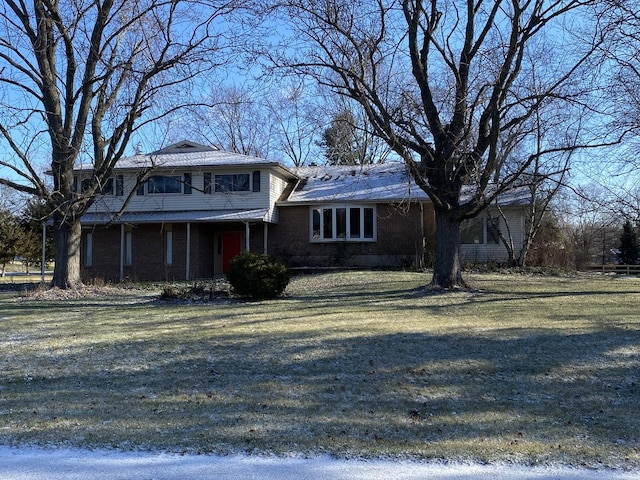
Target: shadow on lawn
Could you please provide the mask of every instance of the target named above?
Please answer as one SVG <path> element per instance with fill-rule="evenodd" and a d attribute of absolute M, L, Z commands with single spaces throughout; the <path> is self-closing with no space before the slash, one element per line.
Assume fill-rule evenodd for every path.
<path fill-rule="evenodd" d="M 311 330 L 273 336 L 249 332 L 228 334 L 221 328 L 216 332 L 203 332 L 202 336 L 131 338 L 107 344 L 89 344 L 34 353 L 33 358 L 8 357 L 0 384 L 0 442 L 79 445 L 92 447 L 143 448 L 204 452 L 258 451 L 275 453 L 304 452 L 365 455 L 401 455 L 486 460 L 523 458 L 527 461 L 617 462 L 637 467 L 640 424 L 637 416 L 640 352 L 640 331 L 611 328 L 573 335 L 532 329 L 501 330 L 499 335 L 458 334 L 430 335 L 419 333 L 339 337 Z"/>

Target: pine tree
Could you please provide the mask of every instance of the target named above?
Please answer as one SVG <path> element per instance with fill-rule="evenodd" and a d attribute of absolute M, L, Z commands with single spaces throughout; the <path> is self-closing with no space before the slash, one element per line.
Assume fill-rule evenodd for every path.
<path fill-rule="evenodd" d="M 631 265 L 637 265 L 640 257 L 640 247 L 639 247 L 635 229 L 628 219 L 623 226 L 623 232 L 620 238 L 620 248 L 619 259 L 622 264 Z"/>
<path fill-rule="evenodd" d="M 325 151 L 325 155 L 329 165 L 357 165 L 366 163 L 363 145 L 363 139 L 359 137 L 358 131 L 355 118 L 351 112 L 346 110 L 339 113 L 332 119 L 331 124 L 322 134 L 322 140 L 318 143 Z"/>
<path fill-rule="evenodd" d="M 6 265 L 14 260 L 18 252 L 18 249 L 22 239 L 22 232 L 14 215 L 8 210 L 0 210 L 0 277 L 5 277 Z"/>

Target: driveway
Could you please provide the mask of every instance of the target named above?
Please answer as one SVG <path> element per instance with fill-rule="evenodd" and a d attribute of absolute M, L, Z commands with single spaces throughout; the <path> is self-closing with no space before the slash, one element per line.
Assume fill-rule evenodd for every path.
<path fill-rule="evenodd" d="M 547 467 L 528 467 L 501 465 L 458 465 L 434 463 L 340 460 L 324 457 L 310 459 L 237 456 L 178 455 L 145 453 L 123 453 L 108 451 L 94 451 L 26 448 L 14 449 L 0 446 L 0 480 L 166 480 L 354 480 L 404 480 L 431 479 L 454 480 L 597 480 L 630 480 L 640 478 L 640 471 L 629 472 L 619 471 Z"/>

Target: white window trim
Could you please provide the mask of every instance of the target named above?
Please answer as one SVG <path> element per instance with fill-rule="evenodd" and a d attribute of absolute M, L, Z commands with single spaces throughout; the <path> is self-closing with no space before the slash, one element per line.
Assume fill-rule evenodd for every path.
<path fill-rule="evenodd" d="M 315 205 L 310 207 L 309 212 L 309 238 L 311 243 L 333 243 L 338 242 L 361 243 L 371 243 L 377 241 L 377 217 L 375 205 L 347 204 L 327 204 L 323 205 Z M 346 208 L 347 212 L 351 209 L 360 209 L 360 229 L 361 235 L 358 237 L 351 238 L 349 212 L 347 213 L 346 224 L 347 237 L 341 238 L 337 237 L 336 209 L 341 209 Z M 332 238 L 314 238 L 314 228 L 313 213 L 316 209 L 320 211 L 320 229 L 321 235 L 324 230 L 324 216 L 322 212 L 327 209 L 332 209 L 332 218 L 334 219 L 332 227 Z M 371 209 L 373 214 L 372 216 L 373 226 L 373 237 L 364 237 L 365 220 L 364 209 Z"/>

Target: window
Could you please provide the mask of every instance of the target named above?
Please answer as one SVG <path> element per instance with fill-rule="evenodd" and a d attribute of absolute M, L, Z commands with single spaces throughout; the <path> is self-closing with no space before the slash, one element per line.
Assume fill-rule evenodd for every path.
<path fill-rule="evenodd" d="M 124 262 L 125 266 L 132 266 L 132 231 L 126 230 L 124 236 Z"/>
<path fill-rule="evenodd" d="M 250 176 L 247 172 L 246 174 L 229 174 L 215 175 L 215 193 L 241 192 L 250 192 Z"/>
<path fill-rule="evenodd" d="M 209 172 L 205 172 L 204 175 L 204 194 L 211 194 L 212 192 L 212 174 Z"/>
<path fill-rule="evenodd" d="M 176 176 L 155 175 L 150 177 L 147 183 L 147 192 L 150 194 L 161 194 L 182 193 L 182 177 L 178 175 Z"/>
<path fill-rule="evenodd" d="M 487 219 L 487 244 L 500 244 L 500 227 L 499 218 L 495 218 L 493 219 Z"/>
<path fill-rule="evenodd" d="M 252 183 L 253 181 L 252 190 L 254 192 L 260 192 L 260 182 L 261 178 L 260 171 L 253 171 L 252 176 Z"/>
<path fill-rule="evenodd" d="M 109 195 L 124 196 L 124 179 L 123 175 L 118 175 L 116 176 L 107 178 L 102 189 L 99 193 L 103 195 Z M 85 178 L 80 181 L 80 192 L 83 193 L 90 187 L 92 180 L 91 178 Z M 73 191 L 78 192 L 78 180 L 77 176 L 74 176 Z"/>
<path fill-rule="evenodd" d="M 123 196 L 124 194 L 124 176 L 122 175 L 117 175 L 115 178 L 115 195 L 118 196 Z"/>
<path fill-rule="evenodd" d="M 341 240 L 352 241 L 374 241 L 376 225 L 374 207 L 356 206 L 323 206 L 311 208 L 311 241 L 319 242 L 326 241 L 337 241 Z"/>
<path fill-rule="evenodd" d="M 172 265 L 173 261 L 173 242 L 172 231 L 170 230 L 165 232 L 165 247 L 166 257 L 165 261 L 168 266 Z"/>
<path fill-rule="evenodd" d="M 473 218 L 462 221 L 460 228 L 460 236 L 462 244 L 485 244 L 484 235 L 484 218 Z"/>
<path fill-rule="evenodd" d="M 500 244 L 499 229 L 499 219 L 494 219 L 480 218 L 476 217 L 471 219 L 465 220 L 461 223 L 460 229 L 461 239 L 461 244 Z"/>
<path fill-rule="evenodd" d="M 91 267 L 93 263 L 92 264 L 93 256 L 93 232 L 87 232 L 85 239 L 85 267 Z"/>

